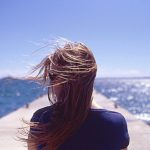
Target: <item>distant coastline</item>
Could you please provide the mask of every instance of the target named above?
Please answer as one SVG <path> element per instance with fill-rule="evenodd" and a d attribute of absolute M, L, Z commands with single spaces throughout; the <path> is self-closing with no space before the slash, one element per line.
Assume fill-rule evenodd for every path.
<path fill-rule="evenodd" d="M 150 79 L 150 76 L 98 76 L 100 77 L 96 77 L 96 79 Z M 2 79 L 8 78 L 15 79 L 26 80 L 30 80 L 30 77 L 26 78 L 27 77 L 19 77 L 13 76 L 9 75 L 11 76 L 6 76 L 0 77 L 0 81 Z"/>
<path fill-rule="evenodd" d="M 134 76 L 136 77 L 98 77 L 95 79 L 150 79 L 150 76 L 142 76 L 144 77 L 140 76 L 142 77 Z"/>

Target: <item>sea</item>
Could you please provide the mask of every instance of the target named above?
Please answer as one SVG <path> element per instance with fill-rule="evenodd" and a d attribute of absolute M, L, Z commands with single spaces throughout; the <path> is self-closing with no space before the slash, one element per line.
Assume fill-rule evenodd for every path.
<path fill-rule="evenodd" d="M 137 118 L 142 120 L 149 124 L 150 124 L 150 78 L 146 77 L 142 77 L 138 78 L 137 77 L 133 77 L 131 78 L 96 78 L 95 82 L 94 87 L 96 91 L 101 93 L 106 96 L 109 100 L 113 101 L 117 104 L 126 109 L 133 114 Z M 37 98 L 47 93 L 47 89 L 42 86 L 38 83 L 34 81 L 15 78 L 10 77 L 0 78 L 0 117 L 3 117 L 13 111 L 31 102 Z"/>
<path fill-rule="evenodd" d="M 45 94 L 47 90 L 42 86 L 38 83 L 34 81 L 30 80 L 27 80 L 15 78 L 10 77 L 7 77 L 0 79 L 0 118 L 5 116 L 6 115 L 31 102 L 37 98 Z"/>
<path fill-rule="evenodd" d="M 148 77 L 134 77 L 130 78 L 97 78 L 95 81 L 95 85 L 94 85 L 96 90 L 106 96 L 108 99 L 113 101 L 120 106 L 124 108 L 130 112 L 138 119 L 140 119 L 144 121 L 150 125 L 150 78 Z"/>

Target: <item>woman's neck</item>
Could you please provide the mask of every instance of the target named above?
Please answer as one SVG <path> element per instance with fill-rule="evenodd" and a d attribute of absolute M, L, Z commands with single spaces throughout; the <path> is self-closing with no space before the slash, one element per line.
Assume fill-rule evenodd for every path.
<path fill-rule="evenodd" d="M 103 107 L 98 104 L 94 99 L 92 102 L 91 108 L 98 109 L 102 109 Z"/>

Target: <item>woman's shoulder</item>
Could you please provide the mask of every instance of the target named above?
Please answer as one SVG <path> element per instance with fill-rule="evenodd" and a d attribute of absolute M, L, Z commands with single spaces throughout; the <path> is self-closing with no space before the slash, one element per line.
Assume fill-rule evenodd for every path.
<path fill-rule="evenodd" d="M 107 109 L 103 108 L 91 108 L 91 110 L 90 108 L 91 112 L 95 112 L 100 114 L 101 113 L 108 115 L 119 116 L 123 117 L 123 115 L 119 112 Z"/>
<path fill-rule="evenodd" d="M 119 112 L 114 111 L 106 109 L 105 109 L 99 105 L 97 103 L 95 100 L 93 100 L 91 110 L 90 108 L 91 112 L 92 112 L 96 115 L 97 115 L 103 119 L 104 120 L 114 123 L 124 122 L 125 121 L 125 117 Z"/>
<path fill-rule="evenodd" d="M 106 109 L 91 109 L 91 112 L 97 116 L 99 118 L 106 122 L 113 124 L 119 125 L 126 124 L 126 120 L 124 116 L 124 115 L 119 112 L 114 111 Z"/>
<path fill-rule="evenodd" d="M 49 115 L 52 109 L 52 106 L 48 106 L 41 108 L 35 111 L 32 116 L 31 121 L 32 122 L 40 122 L 41 118 L 43 118 L 43 116 L 47 115 L 45 116 Z"/>
<path fill-rule="evenodd" d="M 120 143 L 122 149 L 123 148 L 124 148 L 128 146 L 129 144 L 129 135 L 128 131 L 127 124 L 126 120 L 123 114 L 119 112 L 109 110 L 105 109 L 94 109 L 94 110 L 92 109 L 91 111 L 93 115 L 91 116 L 95 117 L 95 121 L 93 122 L 99 122 L 98 125 L 99 127 L 100 125 L 102 129 L 103 128 L 104 133 L 106 134 L 105 130 L 106 131 L 110 131 L 108 132 L 107 133 L 107 134 L 111 136 L 112 135 L 114 136 L 115 134 L 116 140 L 117 138 Z"/>

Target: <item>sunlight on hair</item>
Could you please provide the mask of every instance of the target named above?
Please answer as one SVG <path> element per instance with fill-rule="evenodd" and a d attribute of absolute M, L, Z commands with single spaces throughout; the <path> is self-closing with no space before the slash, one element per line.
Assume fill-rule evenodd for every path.
<path fill-rule="evenodd" d="M 36 123 L 31 125 L 29 122 L 30 129 L 33 130 L 29 132 L 30 138 L 26 141 L 36 146 L 39 143 L 45 143 L 53 149 L 57 149 L 58 146 L 69 136 L 76 130 L 77 130 L 87 117 L 89 109 L 91 106 L 94 81 L 96 75 L 97 69 L 97 65 L 93 54 L 91 50 L 84 44 L 80 42 L 73 42 L 68 40 L 64 38 L 58 38 L 53 41 L 51 47 L 50 51 L 43 60 L 32 69 L 31 74 L 32 72 L 35 76 L 31 77 L 30 79 L 43 83 L 44 86 L 47 87 L 48 93 L 48 98 L 54 109 L 52 122 L 45 125 L 41 125 Z M 53 130 L 48 131 L 46 130 L 53 127 Z M 59 94 L 57 93 L 59 89 Z"/>

